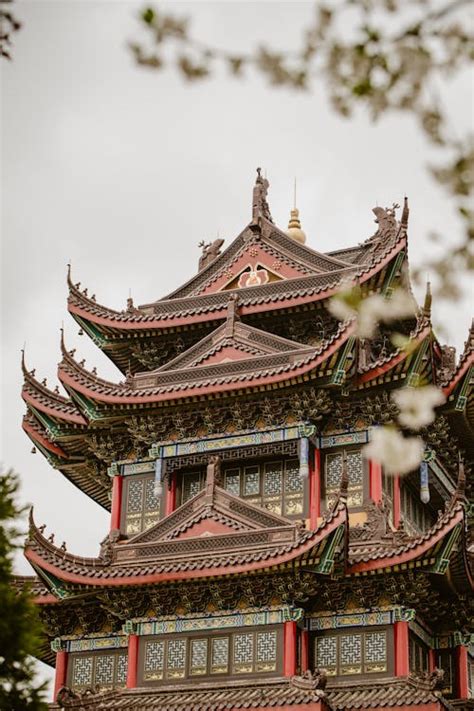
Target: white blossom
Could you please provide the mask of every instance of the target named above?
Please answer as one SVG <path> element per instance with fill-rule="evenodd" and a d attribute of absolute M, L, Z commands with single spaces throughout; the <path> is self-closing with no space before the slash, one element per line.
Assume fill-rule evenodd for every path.
<path fill-rule="evenodd" d="M 413 430 L 417 430 L 433 422 L 435 418 L 435 408 L 445 402 L 445 397 L 441 390 L 431 385 L 423 387 L 406 387 L 398 390 L 392 393 L 392 399 L 399 409 L 398 419 L 401 425 Z"/>
<path fill-rule="evenodd" d="M 331 314 L 342 321 L 353 318 L 357 319 L 356 334 L 361 338 L 372 338 L 380 321 L 385 323 L 405 317 L 413 316 L 415 309 L 413 298 L 403 289 L 396 289 L 388 300 L 380 294 L 374 294 L 362 299 L 353 291 L 341 291 L 329 301 L 328 307 Z"/>
<path fill-rule="evenodd" d="M 370 442 L 364 446 L 362 451 L 365 458 L 373 460 L 381 464 L 388 475 L 405 474 L 417 468 L 423 459 L 424 451 L 424 444 L 420 437 L 404 437 L 396 428 L 387 426 L 385 427 L 376 427 L 372 429 Z"/>

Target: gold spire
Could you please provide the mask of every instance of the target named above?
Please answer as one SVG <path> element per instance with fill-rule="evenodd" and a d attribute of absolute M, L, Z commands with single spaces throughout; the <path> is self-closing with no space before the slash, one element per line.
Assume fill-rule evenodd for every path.
<path fill-rule="evenodd" d="M 290 218 L 286 235 L 290 238 L 302 244 L 306 243 L 306 236 L 305 232 L 301 228 L 301 223 L 299 217 L 299 211 L 296 206 L 296 178 L 294 181 L 294 195 L 293 208 L 290 212 Z"/>

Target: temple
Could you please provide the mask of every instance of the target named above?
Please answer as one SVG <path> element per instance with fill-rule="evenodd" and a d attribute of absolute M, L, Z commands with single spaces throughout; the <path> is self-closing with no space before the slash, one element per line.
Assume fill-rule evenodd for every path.
<path fill-rule="evenodd" d="M 68 311 L 79 327 L 120 369 L 124 380 L 110 383 L 77 359 L 62 335 L 58 375 L 64 394 L 40 381 L 23 359 L 25 415 L 22 426 L 34 445 L 60 474 L 110 513 L 110 528 L 93 559 L 73 554 L 31 516 L 25 554 L 36 575 L 16 578 L 19 588 L 29 584 L 45 628 L 41 659 L 56 668 L 52 709 L 153 709 L 211 711 L 230 709 L 325 711 L 344 709 L 414 709 L 421 711 L 473 708 L 473 589 L 472 501 L 474 478 L 474 327 L 470 330 L 461 356 L 439 343 L 431 325 L 431 295 L 407 317 L 379 325 L 373 338 L 359 338 L 353 317 L 339 322 L 327 305 L 344 284 L 355 284 L 363 295 L 378 293 L 388 300 L 399 287 L 410 291 L 407 257 L 409 207 L 374 208 L 376 232 L 355 246 L 324 253 L 309 246 L 295 205 L 287 231 L 276 226 L 269 210 L 267 181 L 258 171 L 252 197 L 250 222 L 225 249 L 222 239 L 203 243 L 196 274 L 170 294 L 154 302 L 117 311 L 102 305 L 68 274 Z M 393 389 L 435 384 L 446 395 L 433 424 L 421 430 L 426 452 L 419 470 L 390 477 L 377 461 L 365 459 L 363 449 L 375 427 L 395 420 Z"/>

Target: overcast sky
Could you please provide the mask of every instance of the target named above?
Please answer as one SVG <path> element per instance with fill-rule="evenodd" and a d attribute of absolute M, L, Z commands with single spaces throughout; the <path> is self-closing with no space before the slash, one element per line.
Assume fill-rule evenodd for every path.
<path fill-rule="evenodd" d="M 173 70 L 158 74 L 136 66 L 126 47 L 127 41 L 142 36 L 135 16 L 144 3 L 79 1 L 47 2 L 16 2 L 16 13 L 24 24 L 14 39 L 13 62 L 2 66 L 2 321 L 3 325 L 2 414 L 2 462 L 22 474 L 22 500 L 35 504 L 35 517 L 74 553 L 95 556 L 108 525 L 108 515 L 48 465 L 41 454 L 30 455 L 31 443 L 21 430 L 22 416 L 20 350 L 26 340 L 26 362 L 54 388 L 59 357 L 59 329 L 64 320 L 67 343 L 106 379 L 120 380 L 118 370 L 79 331 L 66 309 L 66 263 L 72 261 L 73 277 L 97 295 L 98 302 L 121 310 L 131 289 L 136 304 L 154 301 L 187 280 L 197 270 L 199 240 L 213 240 L 218 232 L 229 243 L 250 219 L 255 166 L 264 166 L 270 183 L 269 201 L 276 224 L 287 227 L 294 175 L 298 181 L 298 202 L 309 245 L 321 251 L 357 244 L 375 231 L 371 209 L 409 197 L 411 210 L 409 234 L 410 262 L 419 267 L 432 250 L 426 234 L 436 228 L 450 245 L 459 239 L 459 226 L 448 198 L 427 175 L 425 164 L 435 158 L 410 117 L 390 117 L 373 126 L 363 112 L 348 122 L 331 113 L 321 87 L 305 95 L 268 88 L 262 78 L 253 74 L 245 81 L 230 80 L 222 73 L 213 80 L 188 86 Z M 276 47 L 297 48 L 301 32 L 312 16 L 312 3 L 175 3 L 163 6 L 193 17 L 194 33 L 206 41 L 241 50 L 250 49 L 263 39 Z M 441 339 L 462 348 L 472 316 L 472 295 L 466 283 L 462 302 L 434 305 L 434 323 L 446 327 Z M 466 72 L 443 93 L 460 136 L 472 125 L 472 84 Z M 28 566 L 19 560 L 18 572 L 29 572 Z"/>

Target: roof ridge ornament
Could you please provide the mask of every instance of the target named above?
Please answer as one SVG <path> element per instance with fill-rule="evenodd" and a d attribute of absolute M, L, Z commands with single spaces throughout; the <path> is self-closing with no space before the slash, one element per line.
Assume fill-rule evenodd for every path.
<path fill-rule="evenodd" d="M 409 212 L 408 197 L 406 196 L 405 195 L 402 213 L 401 220 L 400 219 L 401 226 L 407 229 L 408 225 L 409 217 Z"/>
<path fill-rule="evenodd" d="M 262 169 L 259 166 L 256 170 L 257 174 L 255 185 L 253 189 L 252 214 L 252 222 L 257 225 L 260 218 L 264 218 L 273 223 L 273 219 L 271 215 L 267 197 L 269 185 L 269 181 L 266 177 L 262 177 L 261 172 Z"/>
<path fill-rule="evenodd" d="M 236 321 L 240 321 L 240 318 L 238 306 L 239 299 L 237 294 L 232 294 L 229 299 L 227 306 L 226 323 L 225 328 L 224 335 L 229 337 L 233 337 L 235 332 L 235 325 Z"/>

